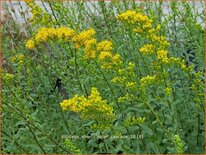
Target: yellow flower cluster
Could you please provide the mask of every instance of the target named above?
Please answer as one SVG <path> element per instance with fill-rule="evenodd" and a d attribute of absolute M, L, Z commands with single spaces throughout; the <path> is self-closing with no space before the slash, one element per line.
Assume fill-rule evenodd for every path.
<path fill-rule="evenodd" d="M 147 86 L 154 83 L 155 81 L 156 83 L 156 76 L 151 76 L 147 75 L 147 76 L 140 79 L 140 88 L 145 89 L 146 87 Z"/>
<path fill-rule="evenodd" d="M 127 87 L 128 88 L 134 88 L 136 86 L 136 82 L 132 81 L 130 81 L 130 78 L 131 78 L 135 76 L 134 70 L 135 66 L 135 64 L 131 62 L 129 62 L 127 67 L 125 68 L 119 68 L 117 71 L 118 75 L 111 80 L 114 83 L 122 85 Z M 129 79 L 128 76 L 130 77 Z"/>
<path fill-rule="evenodd" d="M 32 39 L 29 39 L 26 43 L 26 48 L 31 49 L 33 49 L 35 46 L 41 44 L 39 43 L 43 43 L 56 38 L 62 40 L 62 39 L 66 41 L 72 40 L 71 39 L 72 37 L 76 35 L 75 31 L 66 27 L 64 27 L 56 28 L 56 29 L 52 27 L 48 28 L 44 27 L 39 29 L 38 29 L 37 33 L 35 35 Z"/>
<path fill-rule="evenodd" d="M 27 2 L 28 4 L 34 2 L 34 0 L 24 0 L 26 4 Z"/>
<path fill-rule="evenodd" d="M 120 55 L 118 54 L 113 54 L 112 51 L 112 42 L 107 40 L 104 40 L 100 42 L 96 45 L 96 49 L 99 54 L 99 57 L 98 57 L 102 65 L 101 64 L 101 68 L 106 69 L 112 68 L 113 66 L 117 65 L 121 62 L 120 57 Z"/>
<path fill-rule="evenodd" d="M 139 28 L 134 28 L 134 30 L 133 31 L 137 33 L 143 33 L 143 29 Z"/>
<path fill-rule="evenodd" d="M 155 27 L 157 28 L 154 27 L 148 30 L 148 34 L 151 35 L 158 35 L 156 34 L 160 31 L 161 25 L 160 24 Z"/>
<path fill-rule="evenodd" d="M 112 42 L 108 41 L 109 40 L 104 40 L 98 43 L 94 37 L 95 33 L 95 31 L 93 28 L 85 30 L 79 33 L 76 32 L 72 29 L 70 29 L 66 27 L 62 27 L 56 28 L 50 27 L 48 28 L 44 27 L 39 29 L 38 30 L 34 37 L 26 42 L 26 48 L 28 49 L 32 49 L 39 45 L 41 43 L 56 39 L 59 40 L 67 42 L 71 41 L 74 43 L 74 47 L 77 49 L 82 48 L 80 47 L 84 48 L 85 58 L 88 59 L 93 59 L 97 57 L 100 61 L 101 65 L 101 68 L 111 68 L 121 62 L 119 54 L 113 54 L 112 51 Z"/>
<path fill-rule="evenodd" d="M 150 34 L 155 34 L 160 31 L 161 27 L 161 25 L 159 24 L 155 27 L 157 28 L 152 28 L 149 30 L 148 31 L 149 34 L 152 35 Z"/>
<path fill-rule="evenodd" d="M 179 135 L 174 135 L 173 140 L 173 142 L 175 146 L 177 153 L 180 154 L 184 153 L 184 143 L 181 139 Z"/>
<path fill-rule="evenodd" d="M 145 119 L 145 117 L 129 117 L 124 121 L 124 125 L 127 126 L 140 124 L 144 123 Z"/>
<path fill-rule="evenodd" d="M 118 102 L 121 103 L 131 101 L 135 98 L 134 95 L 127 93 L 125 95 L 118 98 Z"/>
<path fill-rule="evenodd" d="M 99 60 L 103 60 L 107 58 L 112 58 L 112 53 L 110 52 L 104 51 L 100 53 L 99 56 Z"/>
<path fill-rule="evenodd" d="M 172 88 L 168 87 L 167 87 L 164 89 L 166 96 L 170 96 L 172 92 Z"/>
<path fill-rule="evenodd" d="M 204 76 L 204 72 L 203 71 L 199 71 L 195 73 L 194 72 L 193 81 L 191 87 L 190 87 L 194 94 L 195 92 L 196 96 L 193 99 L 194 102 L 196 103 L 197 107 L 201 109 L 202 107 L 202 101 L 204 98 L 205 94 L 203 90 L 205 89 L 205 84 L 204 80 L 202 80 Z M 191 70 L 190 72 L 192 72 Z"/>
<path fill-rule="evenodd" d="M 146 38 L 150 43 L 151 44 L 146 44 L 138 50 L 142 53 L 146 55 L 150 55 L 156 52 L 157 49 L 157 59 L 161 61 L 160 62 L 164 63 L 168 63 L 169 61 L 168 57 L 167 56 L 167 52 L 165 49 L 169 46 L 169 42 L 167 41 L 166 37 L 158 35 L 159 30 L 160 32 L 161 26 L 162 25 L 157 25 L 156 28 L 152 27 L 151 22 L 152 24 L 152 20 L 151 20 L 145 15 L 140 14 L 142 13 L 138 13 L 135 11 L 133 11 L 129 10 L 117 16 L 117 19 L 124 23 L 126 23 L 137 27 L 133 30 L 138 33 L 142 33 L 145 32 L 145 33 L 141 35 Z M 181 68 L 187 67 L 183 65 L 182 64 Z"/>
<path fill-rule="evenodd" d="M 133 62 L 129 62 L 128 64 L 127 71 L 128 72 L 132 73 L 134 71 L 135 65 Z"/>
<path fill-rule="evenodd" d="M 22 54 L 12 57 L 11 61 L 12 59 L 12 62 L 18 62 L 19 64 L 23 64 L 24 60 L 25 60 L 25 56 Z"/>
<path fill-rule="evenodd" d="M 106 100 L 103 100 L 100 94 L 97 89 L 98 88 L 93 87 L 91 90 L 91 95 L 87 97 L 75 95 L 73 98 L 66 100 L 60 103 L 61 108 L 64 110 L 68 110 L 76 112 L 81 114 L 81 118 L 84 119 L 93 119 L 100 122 L 110 119 L 108 120 L 113 120 L 115 116 L 113 112 L 113 107 L 110 105 L 108 105 Z"/>
<path fill-rule="evenodd" d="M 35 25 L 36 25 L 40 24 L 45 26 L 48 27 L 52 26 L 52 22 L 54 22 L 50 15 L 46 12 L 41 9 L 35 2 L 34 0 L 25 0 L 25 1 L 27 5 L 32 10 L 30 10 L 32 14 L 32 18 L 31 16 L 30 21 Z"/>
<path fill-rule="evenodd" d="M 84 30 L 77 35 L 75 35 L 72 39 L 75 45 L 75 49 L 76 47 L 77 49 L 81 47 L 81 46 L 85 46 L 86 44 L 85 43 L 89 40 L 93 39 L 94 33 L 95 35 L 95 31 L 92 27 L 91 29 L 85 30 Z"/>
<path fill-rule="evenodd" d="M 136 87 L 136 82 L 127 82 L 126 84 L 126 88 L 131 88 L 129 89 L 134 88 Z"/>
<path fill-rule="evenodd" d="M 39 29 L 38 30 L 37 34 L 36 34 L 34 39 L 36 44 L 38 44 L 42 42 L 46 42 L 51 39 L 55 39 L 53 38 L 56 37 L 56 33 L 57 35 L 56 30 L 57 29 L 51 28 L 53 27 L 49 28 L 44 27 Z"/>
<path fill-rule="evenodd" d="M 169 63 L 175 65 L 179 66 L 180 68 L 186 71 L 191 71 L 192 70 L 192 66 L 187 67 L 185 64 L 185 60 L 181 60 L 180 58 L 172 57 L 169 58 Z"/>
<path fill-rule="evenodd" d="M 168 63 L 169 61 L 169 60 L 167 56 L 168 52 L 165 50 L 158 50 L 157 52 L 157 56 L 158 60 L 163 61 L 161 62 Z"/>
<path fill-rule="evenodd" d="M 152 42 L 152 44 L 156 44 L 157 48 L 161 49 L 165 49 L 166 48 L 170 45 L 165 36 L 162 36 L 158 35 L 159 32 L 161 28 L 161 25 L 160 24 L 155 27 L 157 28 L 152 28 L 148 30 L 148 32 L 146 36 L 146 38 Z"/>
<path fill-rule="evenodd" d="M 171 63 L 176 64 L 181 63 L 181 62 L 180 58 L 172 57 L 169 58 L 169 59 Z"/>
<path fill-rule="evenodd" d="M 159 36 L 155 33 L 160 29 L 160 25 L 159 25 L 155 28 L 157 29 L 153 28 L 148 31 L 149 32 L 147 36 L 145 37 L 153 44 L 146 44 L 142 47 L 140 48 L 140 52 L 145 54 L 146 55 L 150 55 L 154 53 L 156 49 L 158 50 L 157 53 L 157 59 L 164 63 L 168 63 L 169 61 L 168 56 L 167 58 L 167 53 L 168 53 L 165 49 L 169 46 L 169 42 L 168 44 L 166 37 L 162 36 Z"/>
<path fill-rule="evenodd" d="M 53 29 L 54 30 L 53 34 L 54 32 L 55 36 L 57 36 L 58 39 L 62 39 L 66 41 L 70 41 L 71 38 L 76 35 L 76 32 L 72 29 L 70 29 L 66 27 L 59 27 L 61 28 Z"/>
<path fill-rule="evenodd" d="M 164 63 L 168 63 L 169 62 L 169 58 L 167 56 L 167 52 L 168 54 L 167 50 L 164 50 L 170 45 L 169 43 L 166 38 L 167 37 L 161 36 L 160 36 L 156 33 L 160 30 L 161 26 L 159 25 L 158 24 L 156 28 L 152 28 L 148 31 L 148 35 L 145 37 L 154 45 L 154 49 L 155 49 L 159 50 L 157 52 L 157 59 L 161 61 L 160 62 Z"/>
<path fill-rule="evenodd" d="M 133 30 L 135 31 L 142 32 L 142 31 L 151 27 L 152 20 L 150 20 L 147 16 L 140 13 L 138 13 L 135 11 L 129 10 L 121 14 L 117 15 L 117 19 L 122 22 L 127 24 L 131 24 L 135 26 L 136 26 L 138 27 Z"/>
<path fill-rule="evenodd" d="M 4 82 L 11 82 L 14 78 L 14 74 L 9 73 L 5 73 L 5 75 L 4 73 L 2 77 L 3 81 Z"/>
<path fill-rule="evenodd" d="M 142 47 L 141 47 L 139 51 L 144 54 L 146 55 L 150 55 L 154 53 L 155 51 L 155 47 L 151 44 L 146 44 Z"/>
<path fill-rule="evenodd" d="M 137 20 L 135 18 L 136 15 L 136 11 L 129 10 L 117 16 L 117 18 L 118 20 L 123 21 L 134 24 Z"/>
<path fill-rule="evenodd" d="M 159 48 L 164 49 L 168 47 L 170 45 L 166 38 L 167 37 L 161 36 L 159 36 L 153 33 L 150 34 L 149 32 L 149 35 L 147 37 L 148 39 L 152 41 L 152 42 L 157 44 L 159 47 Z"/>
<path fill-rule="evenodd" d="M 113 68 L 117 66 L 122 63 L 121 58 L 120 60 L 120 55 L 118 54 L 113 54 L 115 55 L 111 55 L 113 56 L 109 58 L 111 59 L 102 59 L 102 60 L 101 65 L 102 63 L 101 68 L 104 69 L 108 69 Z M 102 52 L 99 54 L 104 54 Z M 99 60 L 101 60 L 100 58 L 102 57 L 99 57 Z M 104 58 L 108 58 L 110 57 L 106 57 Z M 105 61 L 106 60 L 108 61 Z"/>
<path fill-rule="evenodd" d="M 97 43 L 96 39 L 93 39 L 85 41 L 85 46 L 84 50 L 86 59 L 92 59 L 96 57 L 96 49 L 95 51 L 96 43 Z"/>
<path fill-rule="evenodd" d="M 78 154 L 82 153 L 81 152 L 81 150 L 74 145 L 70 139 L 66 139 L 64 142 L 64 146 L 73 153 Z"/>
<path fill-rule="evenodd" d="M 120 63 L 121 59 L 120 58 L 120 54 L 114 54 L 112 58 L 112 62 L 115 64 L 116 64 Z"/>
<path fill-rule="evenodd" d="M 97 43 L 96 39 L 93 38 L 93 36 L 89 36 L 84 42 L 84 48 L 85 56 L 87 59 L 91 59 L 95 58 L 98 53 L 98 59 L 99 59 L 101 64 L 101 68 L 106 68 L 104 69 L 112 68 L 112 66 L 118 64 L 120 61 L 120 55 L 118 54 L 113 54 L 112 51 L 112 42 L 108 41 L 109 40 L 104 40 L 98 43 Z"/>
<path fill-rule="evenodd" d="M 124 76 L 116 76 L 118 77 L 114 77 L 111 81 L 114 83 L 124 85 L 126 81 L 127 78 Z"/>
<path fill-rule="evenodd" d="M 31 49 L 35 48 L 35 41 L 33 39 L 29 39 L 26 43 L 26 45 L 25 45 L 27 49 Z"/>
<path fill-rule="evenodd" d="M 108 41 L 109 40 L 105 40 L 100 42 L 97 44 L 97 50 L 101 52 L 101 51 L 106 52 L 106 51 L 109 52 L 112 50 L 112 42 Z"/>
<path fill-rule="evenodd" d="M 62 110 L 70 110 L 75 112 L 79 112 L 82 111 L 83 107 L 83 105 L 82 105 L 86 99 L 84 98 L 86 97 L 82 96 L 75 95 L 72 99 L 66 100 L 65 100 L 62 102 L 60 104 L 62 108 Z"/>

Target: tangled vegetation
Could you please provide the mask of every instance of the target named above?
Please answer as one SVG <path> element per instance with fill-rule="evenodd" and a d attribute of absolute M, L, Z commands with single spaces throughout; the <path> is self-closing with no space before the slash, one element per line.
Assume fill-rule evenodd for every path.
<path fill-rule="evenodd" d="M 77 154 L 93 153 L 97 154 L 104 153 L 120 154 L 161 153 L 204 153 L 204 125 L 204 88 L 204 37 L 204 15 L 205 1 L 188 2 L 184 1 L 170 2 L 158 1 L 154 2 L 146 1 L 136 2 L 131 0 L 125 1 L 117 1 L 113 0 L 109 2 L 101 1 L 97 2 L 83 1 L 71 2 L 65 1 L 48 1 L 36 2 L 32 0 L 27 0 L 18 3 L 20 15 L 23 22 L 18 23 L 15 17 L 17 13 L 11 3 L 4 3 L 5 14 L 2 30 L 3 60 L 2 79 L 3 83 L 2 96 L 3 108 L 2 153 L 45 153 Z M 166 13 L 164 8 L 168 9 Z"/>

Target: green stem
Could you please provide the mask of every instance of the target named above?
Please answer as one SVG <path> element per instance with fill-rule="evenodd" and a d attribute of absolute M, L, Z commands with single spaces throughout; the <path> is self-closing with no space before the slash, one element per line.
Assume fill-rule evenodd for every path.
<path fill-rule="evenodd" d="M 107 84 L 110 89 L 110 90 L 112 94 L 113 98 L 115 101 L 118 107 L 121 111 L 122 113 L 122 108 L 120 108 L 120 106 L 117 100 L 114 96 L 115 96 L 114 92 L 110 84 L 109 83 L 109 82 L 103 72 L 100 67 L 95 60 L 95 64 L 99 70 Z"/>
<path fill-rule="evenodd" d="M 44 154 L 46 154 L 46 152 L 41 145 L 38 140 L 36 136 L 32 130 L 29 124 L 28 123 L 28 127 L 33 136 L 35 141 Z"/>
<path fill-rule="evenodd" d="M 22 154 L 21 150 L 23 150 L 25 154 L 29 152 L 25 150 L 15 139 L 14 142 L 17 147 Z M 6 132 L 2 130 L 2 133 L 4 134 L 11 139 L 10 140 L 15 137 L 9 135 L 9 134 L 6 133 Z M 20 150 L 21 149 L 21 150 Z"/>
<path fill-rule="evenodd" d="M 168 132 L 164 127 L 158 116 L 155 112 L 151 106 L 148 102 L 143 99 L 146 97 L 141 96 L 141 98 L 142 102 L 146 104 L 152 112 L 152 113 L 155 117 L 158 122 L 163 130 L 167 138 L 171 140 L 170 136 L 169 136 Z"/>
<path fill-rule="evenodd" d="M 79 86 L 82 93 L 84 94 L 84 92 L 79 78 L 78 66 L 77 59 L 77 52 L 76 48 L 74 53 L 75 61 L 75 65 L 76 77 L 78 81 Z"/>
<path fill-rule="evenodd" d="M 35 128 L 45 136 L 52 142 L 57 146 L 63 150 L 64 151 L 68 153 L 72 153 L 70 152 L 58 144 L 60 143 L 56 141 L 43 131 L 38 127 L 33 124 L 30 120 L 28 120 L 30 119 L 25 116 L 24 115 L 20 109 L 14 108 L 14 107 L 7 103 L 5 103 L 5 105 L 12 109 L 14 111 L 28 123 L 26 124 L 29 124 Z"/>

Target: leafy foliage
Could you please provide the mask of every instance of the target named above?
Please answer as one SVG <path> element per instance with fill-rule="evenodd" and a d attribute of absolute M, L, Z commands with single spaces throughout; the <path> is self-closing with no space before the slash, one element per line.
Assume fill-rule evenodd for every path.
<path fill-rule="evenodd" d="M 19 24 L 15 18 L 16 13 L 11 2 L 4 3 L 5 15 L 2 29 L 3 65 L 2 75 L 3 83 L 2 97 L 3 103 L 3 120 L 2 139 L 3 153 L 76 153 L 156 153 L 204 153 L 204 88 L 204 30 L 202 26 L 205 16 L 204 11 L 205 5 L 203 1 L 187 2 L 165 2 L 161 1 L 155 2 L 144 1 L 138 2 L 133 1 L 89 2 L 81 1 L 77 2 L 49 1 L 36 2 L 32 0 L 25 0 L 26 3 L 18 2 L 19 10 L 23 21 Z M 168 13 L 164 11 L 163 7 L 167 8 Z M 26 4 L 26 9 L 21 6 Z M 197 9 L 197 3 L 201 8 Z"/>

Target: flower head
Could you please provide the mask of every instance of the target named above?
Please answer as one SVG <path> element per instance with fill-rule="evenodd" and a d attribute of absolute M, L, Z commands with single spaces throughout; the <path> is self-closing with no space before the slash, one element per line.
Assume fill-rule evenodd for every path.
<path fill-rule="evenodd" d="M 100 93 L 97 89 L 98 88 L 93 87 L 91 90 L 91 95 L 90 95 L 87 97 L 75 95 L 73 98 L 66 100 L 60 103 L 61 108 L 64 110 L 68 110 L 76 112 L 79 112 L 82 119 L 93 119 L 99 122 L 107 122 L 107 123 L 113 120 L 114 118 L 113 107 L 110 105 L 108 105 L 106 100 L 103 100 Z M 110 119 L 110 121 L 107 120 Z"/>
<path fill-rule="evenodd" d="M 91 29 L 85 30 L 81 32 L 77 35 L 75 35 L 72 39 L 75 44 L 76 48 L 78 48 L 82 46 L 85 46 L 86 41 L 93 39 L 94 33 L 95 35 L 95 31 L 92 27 Z"/>
<path fill-rule="evenodd" d="M 97 44 L 97 49 L 98 51 L 102 51 L 107 52 L 112 50 L 112 42 L 108 41 L 109 40 L 105 40 L 100 42 Z"/>
<path fill-rule="evenodd" d="M 107 58 L 112 58 L 112 54 L 113 53 L 109 52 L 103 51 L 105 52 L 101 52 L 99 55 L 99 60 L 103 60 Z"/>
<path fill-rule="evenodd" d="M 155 49 L 155 47 L 151 44 L 145 44 L 144 46 L 140 48 L 140 52 L 146 55 L 149 55 L 154 53 Z"/>
<path fill-rule="evenodd" d="M 150 75 L 147 76 L 140 79 L 140 87 L 144 89 L 147 88 L 145 87 L 155 82 L 156 81 L 156 77 L 154 76 L 148 76 Z"/>
<path fill-rule="evenodd" d="M 33 39 L 29 39 L 26 43 L 26 48 L 29 49 L 33 49 L 35 46 L 35 41 Z"/>
<path fill-rule="evenodd" d="M 169 61 L 168 57 L 167 56 L 168 52 L 165 50 L 161 50 L 157 51 L 157 56 L 158 60 L 160 60 L 165 63 L 168 63 Z"/>

